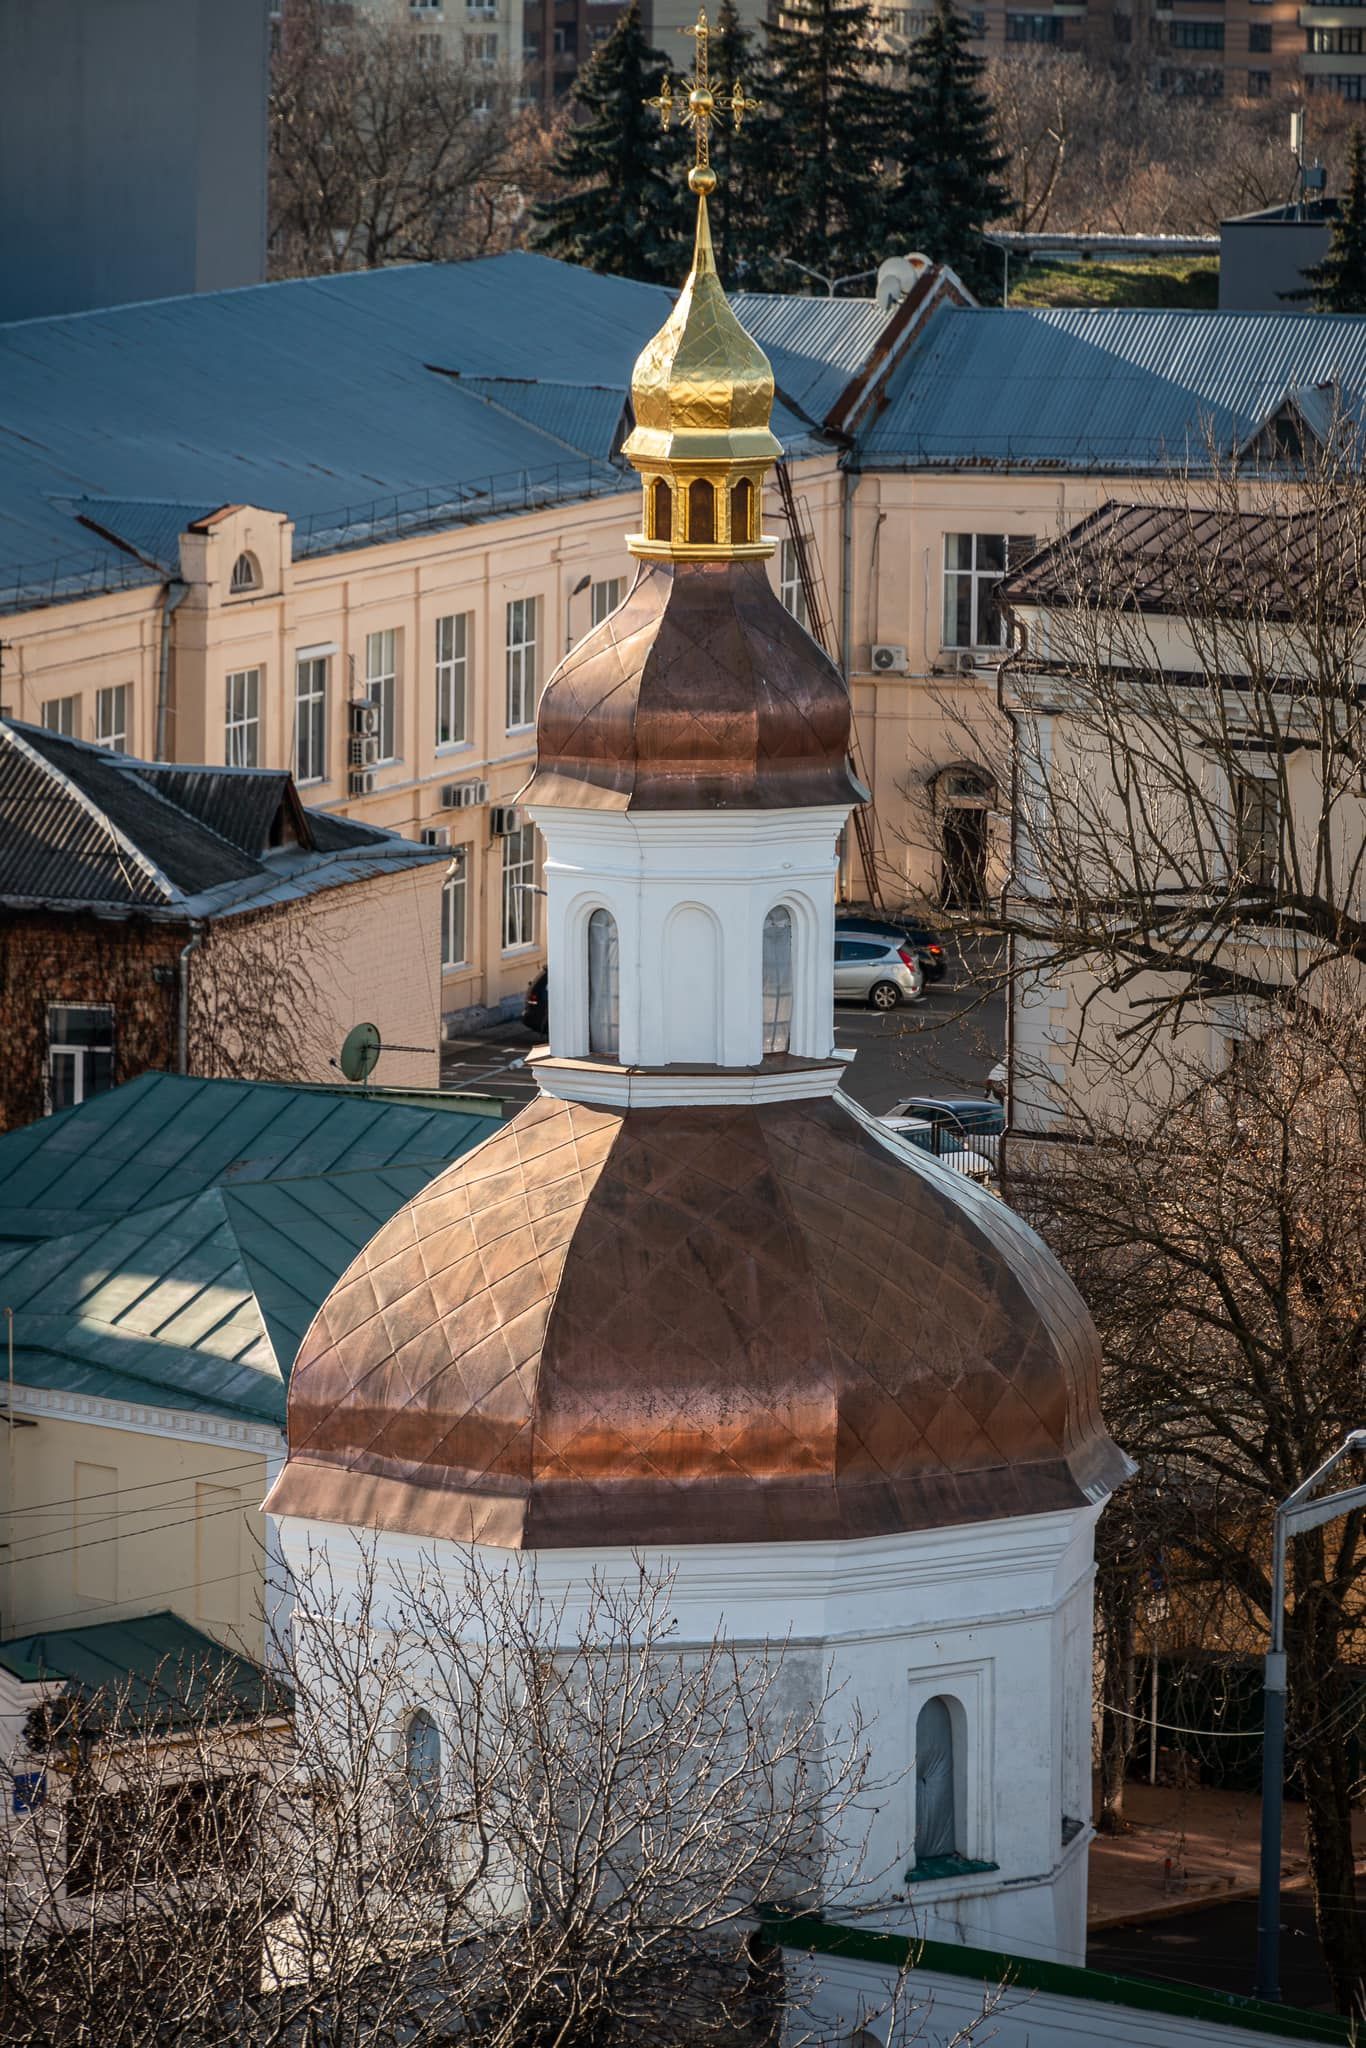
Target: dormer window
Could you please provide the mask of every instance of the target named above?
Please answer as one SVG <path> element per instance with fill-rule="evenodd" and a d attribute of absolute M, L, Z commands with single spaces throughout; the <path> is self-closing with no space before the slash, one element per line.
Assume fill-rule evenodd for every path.
<path fill-rule="evenodd" d="M 258 560 L 249 552 L 244 551 L 237 556 L 232 568 L 229 589 L 231 595 L 241 595 L 261 589 L 262 580 Z"/>

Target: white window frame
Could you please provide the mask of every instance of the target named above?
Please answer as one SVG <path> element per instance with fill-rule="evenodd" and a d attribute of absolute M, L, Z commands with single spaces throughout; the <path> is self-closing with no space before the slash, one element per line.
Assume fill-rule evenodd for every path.
<path fill-rule="evenodd" d="M 294 770 L 296 782 L 302 787 L 325 781 L 327 773 L 327 724 L 330 677 L 330 658 L 324 654 L 300 652 L 295 657 Z M 316 760 L 313 741 L 316 737 Z M 310 687 L 303 688 L 306 679 Z"/>
<path fill-rule="evenodd" d="M 441 966 L 443 972 L 452 972 L 469 966 L 469 846 L 461 846 L 453 851 L 452 859 L 443 882 L 441 910 Z M 457 927 L 460 944 L 456 947 Z"/>
<path fill-rule="evenodd" d="M 625 592 L 625 577 L 616 577 L 593 582 L 590 590 L 591 626 L 598 627 L 622 602 Z"/>
<path fill-rule="evenodd" d="M 261 667 L 253 667 L 228 673 L 225 679 L 225 764 L 231 767 L 255 767 L 260 765 Z"/>
<path fill-rule="evenodd" d="M 380 728 L 375 766 L 389 765 L 398 759 L 398 668 L 399 650 L 397 629 L 390 628 L 368 632 L 366 638 L 366 662 L 365 693 L 368 701 L 380 707 Z"/>
<path fill-rule="evenodd" d="M 96 692 L 94 744 L 108 750 L 123 753 L 129 752 L 129 741 L 132 685 L 125 683 L 98 688 Z"/>
<path fill-rule="evenodd" d="M 942 570 L 941 648 L 952 650 L 997 647 L 1005 645 L 1005 620 L 999 613 L 994 636 L 987 631 L 992 595 L 1001 582 L 1033 552 L 1038 544 L 1035 536 L 954 531 L 943 535 Z M 961 583 L 969 585 L 969 638 L 958 638 L 956 616 Z M 968 566 L 949 565 L 950 544 L 961 539 L 971 543 Z M 1002 566 L 982 563 L 979 558 L 985 545 L 999 542 Z M 950 615 L 951 594 L 954 617 Z"/>
<path fill-rule="evenodd" d="M 262 586 L 262 578 L 259 564 L 255 556 L 248 550 L 242 550 L 235 557 L 230 574 L 229 596 L 237 596 L 259 591 Z"/>
<path fill-rule="evenodd" d="M 42 704 L 40 723 L 44 729 L 64 737 L 79 737 L 80 701 L 79 694 L 46 701 Z"/>
<path fill-rule="evenodd" d="M 435 621 L 436 745 L 438 753 L 456 750 L 470 745 L 469 717 L 470 711 L 469 675 L 474 629 L 474 612 L 466 611 L 440 617 Z"/>
<path fill-rule="evenodd" d="M 540 597 L 515 598 L 507 602 L 505 635 L 506 729 L 508 734 L 530 730 L 534 727 L 537 704 Z"/>
<path fill-rule="evenodd" d="M 56 1106 L 53 1079 L 59 1061 L 69 1062 L 72 1078 L 71 1102 L 61 1107 L 77 1106 L 102 1089 L 92 1090 L 89 1085 L 89 1064 L 91 1054 L 107 1051 L 110 1063 L 110 1088 L 115 1084 L 114 1062 L 115 1050 L 115 1010 L 111 1004 L 49 1004 L 46 1016 L 46 1055 L 44 1074 L 46 1113 L 51 1114 Z M 54 1035 L 56 1018 L 71 1011 L 107 1021 L 107 1040 L 94 1044 L 74 1044 Z"/>
<path fill-rule="evenodd" d="M 504 954 L 525 952 L 536 945 L 536 829 L 528 821 L 502 839 L 502 950 Z"/>
<path fill-rule="evenodd" d="M 805 592 L 800 573 L 800 558 L 796 540 L 790 536 L 781 540 L 779 558 L 779 596 L 783 605 L 801 626 L 807 627 L 807 612 Z"/>

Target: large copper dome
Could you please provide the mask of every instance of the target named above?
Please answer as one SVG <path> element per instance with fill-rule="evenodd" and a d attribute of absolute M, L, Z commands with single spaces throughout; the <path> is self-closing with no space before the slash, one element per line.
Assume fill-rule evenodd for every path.
<path fill-rule="evenodd" d="M 326 1300 L 300 1350 L 289 1392 L 289 1461 L 268 1503 L 271 1512 L 515 1548 L 850 1538 L 1071 1508 L 1117 1483 L 1126 1469 L 1098 1414 L 1096 1337 L 1080 1298 L 1043 1245 L 1002 1204 L 929 1162 L 914 1163 L 830 1098 L 758 1107 L 609 1110 L 542 1098 L 439 1177 L 380 1231 Z"/>
<path fill-rule="evenodd" d="M 850 701 L 840 673 L 776 597 L 759 561 L 644 562 L 626 601 L 566 657 L 547 685 L 537 717 L 537 765 L 522 801 L 614 810 L 743 808 L 852 803 L 867 797 L 849 770 Z"/>

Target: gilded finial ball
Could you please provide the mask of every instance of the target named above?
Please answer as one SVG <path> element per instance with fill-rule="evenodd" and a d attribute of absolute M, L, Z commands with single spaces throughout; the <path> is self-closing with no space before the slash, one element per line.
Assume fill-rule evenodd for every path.
<path fill-rule="evenodd" d="M 706 87 L 696 87 L 689 93 L 689 108 L 694 115 L 710 115 L 714 108 L 714 97 Z"/>
<path fill-rule="evenodd" d="M 716 186 L 716 175 L 709 165 L 695 165 L 688 172 L 688 184 L 691 191 L 700 196 L 706 196 L 712 193 Z"/>

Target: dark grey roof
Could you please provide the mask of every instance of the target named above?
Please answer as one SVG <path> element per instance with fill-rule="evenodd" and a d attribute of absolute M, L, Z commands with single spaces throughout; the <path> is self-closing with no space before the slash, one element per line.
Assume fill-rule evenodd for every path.
<path fill-rule="evenodd" d="M 289 775 L 282 771 L 150 764 L 33 726 L 0 720 L 0 904 L 206 917 L 310 893 L 384 866 L 418 866 L 443 857 L 440 852 L 352 821 L 302 809 Z"/>

